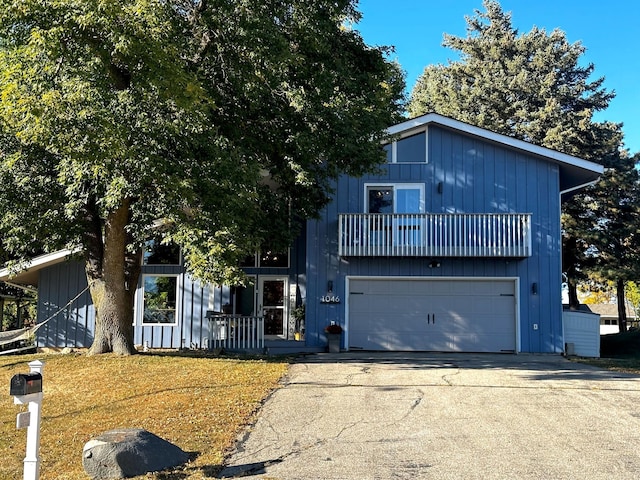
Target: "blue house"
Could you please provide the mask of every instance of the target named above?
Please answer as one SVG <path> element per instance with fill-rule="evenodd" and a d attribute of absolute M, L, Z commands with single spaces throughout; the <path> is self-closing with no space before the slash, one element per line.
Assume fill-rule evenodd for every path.
<path fill-rule="evenodd" d="M 604 169 L 599 165 L 432 113 L 389 127 L 389 142 L 383 146 L 387 160 L 377 173 L 358 178 L 343 176 L 336 181 L 334 198 L 318 220 L 307 221 L 306 230 L 287 252 L 259 252 L 242 266 L 254 282 L 246 287 L 202 285 L 185 274 L 178 252 L 149 245 L 136 300 L 135 343 L 144 348 L 216 347 L 278 351 L 323 351 L 327 342 L 325 328 L 334 322 L 343 328 L 341 349 L 351 350 L 562 353 L 564 349 L 561 291 L 561 242 L 560 209 L 563 196 L 596 181 Z M 92 341 L 94 314 L 88 292 L 67 304 L 87 286 L 81 263 L 66 260 L 68 251 L 33 260 L 30 268 L 10 281 L 38 285 L 38 322 L 49 320 L 38 330 L 37 345 L 53 347 L 89 347 Z M 8 271 L 0 271 L 0 280 L 8 279 Z M 304 317 L 295 314 L 305 305 Z"/>

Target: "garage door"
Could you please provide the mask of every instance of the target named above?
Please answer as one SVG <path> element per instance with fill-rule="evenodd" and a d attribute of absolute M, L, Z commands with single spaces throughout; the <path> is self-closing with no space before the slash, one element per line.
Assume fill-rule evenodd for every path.
<path fill-rule="evenodd" d="M 351 278 L 349 282 L 348 328 L 350 349 L 406 351 L 489 352 L 512 352 L 516 350 L 516 301 L 515 280 L 423 279 L 390 279 L 386 278 L 366 279 Z"/>

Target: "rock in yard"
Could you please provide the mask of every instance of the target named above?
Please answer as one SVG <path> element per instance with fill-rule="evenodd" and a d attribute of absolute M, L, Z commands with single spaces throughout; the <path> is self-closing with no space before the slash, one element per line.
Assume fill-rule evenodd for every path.
<path fill-rule="evenodd" d="M 83 450 L 83 466 L 87 474 L 94 480 L 103 480 L 127 478 L 151 472 L 159 471 L 186 463 L 188 459 L 188 454 L 175 445 L 143 429 L 117 429 L 103 433 L 86 443 Z"/>

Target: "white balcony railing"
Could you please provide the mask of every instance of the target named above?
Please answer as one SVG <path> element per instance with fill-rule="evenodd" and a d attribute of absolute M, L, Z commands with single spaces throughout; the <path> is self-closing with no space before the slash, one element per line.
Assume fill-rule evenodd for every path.
<path fill-rule="evenodd" d="M 209 322 L 209 349 L 215 349 L 220 348 L 224 349 L 241 350 L 260 350 L 264 348 L 264 322 L 263 317 L 216 314 L 212 312 L 207 312 L 207 318 Z"/>
<path fill-rule="evenodd" d="M 420 257 L 527 257 L 531 255 L 531 214 L 340 214 L 339 219 L 339 255 L 344 256 L 387 256 Z"/>

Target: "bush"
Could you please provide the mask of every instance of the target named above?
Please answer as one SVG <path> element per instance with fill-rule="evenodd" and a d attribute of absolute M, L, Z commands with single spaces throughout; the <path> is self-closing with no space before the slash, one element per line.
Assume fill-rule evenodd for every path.
<path fill-rule="evenodd" d="M 635 329 L 624 333 L 605 335 L 601 335 L 601 340 L 600 351 L 601 357 L 617 358 L 630 357 L 636 357 L 640 358 L 640 330 Z"/>

